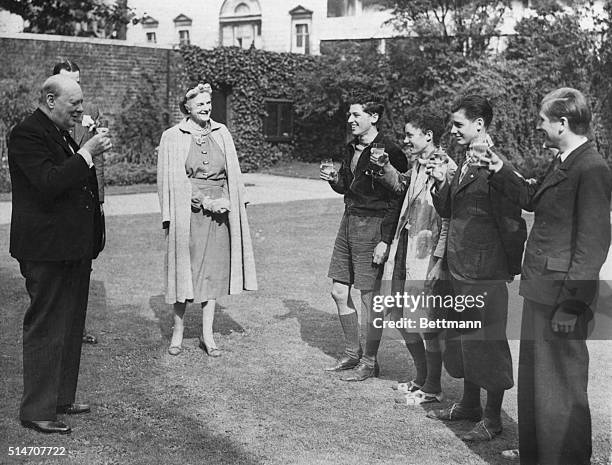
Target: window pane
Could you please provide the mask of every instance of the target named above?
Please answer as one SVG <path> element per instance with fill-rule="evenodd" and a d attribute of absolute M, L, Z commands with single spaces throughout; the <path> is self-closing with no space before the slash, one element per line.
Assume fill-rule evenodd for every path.
<path fill-rule="evenodd" d="M 292 113 L 291 115 L 292 104 L 284 102 L 279 104 L 279 117 L 279 131 L 278 135 L 284 137 L 290 137 L 292 133 Z"/>
<path fill-rule="evenodd" d="M 327 17 L 337 17 L 344 16 L 343 12 L 344 10 L 344 0 L 327 0 Z"/>
<path fill-rule="evenodd" d="M 346 13 L 347 16 L 354 16 L 356 13 L 356 0 L 347 0 L 347 4 Z"/>
<path fill-rule="evenodd" d="M 271 137 L 276 137 L 278 134 L 278 108 L 276 102 L 266 102 L 266 111 L 268 114 L 265 121 L 264 127 L 265 131 L 265 135 Z"/>
<path fill-rule="evenodd" d="M 234 40 L 233 26 L 229 25 L 231 26 L 224 26 L 222 29 L 222 45 L 225 46 L 230 46 L 235 45 Z"/>
<path fill-rule="evenodd" d="M 293 123 L 292 102 L 284 101 L 273 101 L 266 101 L 265 108 L 268 115 L 264 121 L 264 133 L 267 138 L 272 141 L 284 141 L 291 139 L 293 130 Z"/>
<path fill-rule="evenodd" d="M 179 41 L 181 45 L 189 45 L 190 43 L 189 31 L 187 30 L 183 30 L 179 31 Z"/>
<path fill-rule="evenodd" d="M 221 91 L 217 90 L 213 90 L 212 95 L 212 107 L 211 118 L 215 121 L 225 124 L 227 124 L 227 97 L 225 93 Z"/>

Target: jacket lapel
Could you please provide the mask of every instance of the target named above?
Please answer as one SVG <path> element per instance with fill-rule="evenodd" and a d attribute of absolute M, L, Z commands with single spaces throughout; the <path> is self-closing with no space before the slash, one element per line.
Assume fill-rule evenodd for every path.
<path fill-rule="evenodd" d="M 411 206 L 414 202 L 421 194 L 423 190 L 427 188 L 427 181 L 428 177 L 419 176 L 419 172 L 418 168 L 419 164 L 418 160 L 416 160 L 413 165 L 412 172 L 411 181 L 409 185 L 408 198 L 409 196 L 409 205 Z"/>
<path fill-rule="evenodd" d="M 62 147 L 67 156 L 72 156 L 73 154 L 68 145 L 68 143 L 61 134 L 57 127 L 54 124 L 40 109 L 37 109 L 34 114 L 40 123 L 41 127 L 43 127 L 47 133 L 49 137 Z"/>
<path fill-rule="evenodd" d="M 540 197 L 544 191 L 556 185 L 567 178 L 567 172 L 575 162 L 579 156 L 591 146 L 591 142 L 587 141 L 572 152 L 567 157 L 556 170 L 553 170 L 546 175 L 539 189 L 534 196 L 534 200 Z"/>
<path fill-rule="evenodd" d="M 457 169 L 455 176 L 453 180 L 454 182 L 456 179 L 455 189 L 451 191 L 453 195 L 456 195 L 457 193 L 465 188 L 477 179 L 478 167 L 470 165 L 462 180 L 460 179 L 461 175 L 461 168 Z"/>

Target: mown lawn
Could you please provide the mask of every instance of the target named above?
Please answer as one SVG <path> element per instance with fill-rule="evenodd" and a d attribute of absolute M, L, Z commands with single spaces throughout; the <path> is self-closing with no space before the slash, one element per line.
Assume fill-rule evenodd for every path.
<path fill-rule="evenodd" d="M 397 379 L 408 380 L 414 375 L 406 350 L 393 333 L 387 334 L 380 350 L 381 378 L 353 384 L 345 383 L 322 371 L 342 349 L 342 336 L 329 292 L 330 284 L 326 276 L 329 257 L 342 207 L 340 199 L 256 206 L 249 209 L 261 291 L 223 299 L 216 320 L 218 343 L 226 351 L 221 359 L 209 359 L 196 347 L 200 321 L 197 305 L 188 307 L 185 352 L 174 358 L 166 353 L 172 323 L 171 310 L 161 296 L 162 237 L 157 214 L 108 218 L 108 247 L 94 265 L 88 325 L 102 343 L 84 348 L 78 398 L 92 403 L 92 414 L 66 418 L 74 430 L 71 436 L 45 436 L 20 427 L 17 416 L 21 385 L 21 322 L 28 299 L 15 261 L 8 256 L 8 226 L 0 226 L 0 370 L 2 374 L 0 414 L 0 463 L 26 463 L 26 459 L 8 457 L 8 446 L 65 446 L 67 458 L 27 458 L 27 463 L 89 464 L 301 464 L 503 464 L 498 451 L 516 445 L 516 388 L 509 391 L 504 402 L 504 435 L 490 443 L 469 447 L 456 436 L 470 428 L 471 423 L 448 425 L 425 418 L 424 408 L 396 407 L 391 387 Z M 591 342 L 591 373 L 590 392 L 595 440 L 594 464 L 608 464 L 610 459 L 611 343 Z M 450 400 L 457 400 L 462 383 L 444 376 L 443 385 Z M 520 319 L 520 303 L 514 284 L 511 293 L 511 326 Z M 511 342 L 516 363 L 518 342 Z"/>

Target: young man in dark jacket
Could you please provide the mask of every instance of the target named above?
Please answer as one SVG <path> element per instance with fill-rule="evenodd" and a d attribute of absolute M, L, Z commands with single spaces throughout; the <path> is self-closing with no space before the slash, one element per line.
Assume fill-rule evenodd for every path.
<path fill-rule="evenodd" d="M 448 408 L 429 411 L 428 416 L 446 421 L 469 420 L 478 422 L 472 430 L 461 437 L 467 441 L 488 441 L 502 432 L 501 410 L 504 392 L 513 387 L 512 361 L 506 334 L 508 303 L 508 291 L 506 281 L 510 281 L 516 273 L 514 262 L 521 254 L 526 234 L 520 208 L 512 203 L 497 190 L 489 187 L 489 171 L 475 162 L 470 155 L 475 152 L 476 143 L 487 138 L 487 130 L 493 118 L 493 110 L 487 99 L 479 95 L 468 95 L 457 101 L 452 109 L 452 133 L 459 145 L 467 147 L 465 159 L 451 180 L 436 169 L 432 174 L 438 181 L 433 197 L 434 204 L 441 217 L 450 219 L 447 242 L 447 261 L 455 299 L 474 299 L 483 303 L 456 314 L 461 320 L 479 325 L 475 331 L 462 333 L 448 340 L 444 356 L 446 368 L 450 375 L 465 380 L 462 399 Z M 480 402 L 480 389 L 487 391 L 486 406 L 483 413 Z M 438 169 L 443 170 L 445 165 L 439 165 Z"/>
<path fill-rule="evenodd" d="M 385 108 L 381 104 L 369 102 L 365 103 L 355 103 L 350 106 L 348 120 L 354 140 L 347 145 L 345 157 L 339 172 L 321 170 L 321 178 L 329 182 L 331 187 L 337 192 L 344 195 L 345 210 L 336 239 L 328 275 L 333 281 L 332 296 L 336 304 L 346 343 L 345 352 L 328 371 L 351 370 L 342 379 L 346 381 L 361 381 L 378 374 L 376 356 L 382 334 L 382 327 L 374 327 L 373 321 L 376 314 L 372 309 L 373 297 L 380 285 L 382 266 L 388 254 L 388 247 L 392 240 L 403 196 L 390 192 L 373 179 L 372 166 L 369 162 L 373 144 L 381 144 L 392 165 L 401 172 L 407 172 L 407 160 L 400 148 L 377 129 Z M 350 293 L 352 285 L 361 291 L 361 306 L 367 318 L 367 333 L 364 353 L 360 344 L 358 318 Z"/>
<path fill-rule="evenodd" d="M 490 185 L 523 208 L 536 214 L 526 247 L 522 270 L 520 292 L 524 299 L 518 377 L 518 421 L 521 464 L 582 465 L 591 463 L 592 442 L 590 409 L 587 396 L 589 355 L 586 343 L 592 303 L 596 296 L 599 273 L 606 258 L 610 244 L 610 208 L 612 181 L 608 166 L 588 137 L 592 114 L 585 96 L 575 88 L 560 88 L 546 95 L 541 104 L 538 128 L 546 137 L 546 146 L 559 150 L 546 175 L 537 183 L 530 183 L 495 154 L 489 151 Z"/>

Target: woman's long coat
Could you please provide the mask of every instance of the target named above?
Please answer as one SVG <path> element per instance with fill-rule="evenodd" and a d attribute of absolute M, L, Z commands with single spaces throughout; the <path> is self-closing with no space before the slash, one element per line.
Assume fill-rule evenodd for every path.
<path fill-rule="evenodd" d="M 189 248 L 191 207 L 191 184 L 186 174 L 185 164 L 190 148 L 192 137 L 189 131 L 188 120 L 184 119 L 178 124 L 168 129 L 162 134 L 158 154 L 157 179 L 158 192 L 161 209 L 162 222 L 170 222 L 166 237 L 165 284 L 166 303 L 184 302 L 194 298 Z M 229 212 L 230 252 L 230 294 L 237 294 L 244 290 L 257 290 L 257 285 L 254 256 L 246 210 L 246 195 L 234 142 L 226 126 L 211 120 L 211 136 L 225 153 L 228 188 L 231 207 Z"/>

